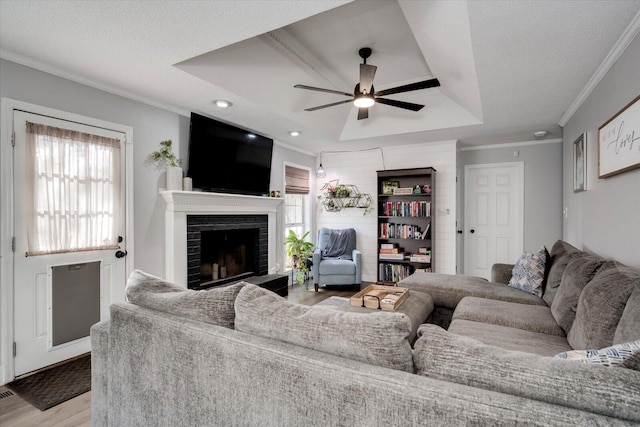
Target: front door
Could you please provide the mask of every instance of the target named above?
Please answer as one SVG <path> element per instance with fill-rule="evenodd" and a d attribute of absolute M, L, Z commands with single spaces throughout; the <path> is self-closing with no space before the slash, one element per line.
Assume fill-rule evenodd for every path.
<path fill-rule="evenodd" d="M 13 109 L 13 122 L 15 141 L 13 166 L 14 222 L 15 249 L 14 258 L 14 376 L 19 376 L 90 351 L 89 326 L 108 317 L 108 307 L 113 302 L 124 301 L 126 239 L 125 232 L 126 209 L 125 184 L 125 134 L 99 127 Z M 47 143 L 49 148 L 34 148 L 33 137 L 28 137 L 26 122 L 67 130 L 108 138 L 112 143 L 109 149 L 119 143 L 121 147 L 106 154 L 98 149 L 90 148 L 88 152 L 58 143 L 62 138 Z M 103 184 L 111 178 L 101 174 L 99 180 L 91 176 L 98 169 L 107 169 L 109 155 L 120 157 L 119 165 L 110 172 L 118 177 L 108 185 Z M 33 250 L 34 229 L 42 241 L 46 227 L 51 235 L 60 236 L 67 242 L 39 242 L 40 252 Z M 91 236 L 105 236 L 109 234 L 122 236 L 114 239 L 98 237 L 100 244 L 88 243 L 79 250 L 78 245 L 91 241 Z M 68 163 L 72 165 L 58 168 L 54 165 L 36 166 L 32 158 L 39 158 L 36 162 Z M 111 213 L 103 200 L 117 200 L 120 207 Z M 72 171 L 65 187 L 60 173 L 62 169 Z M 107 197 L 104 193 L 120 186 L 119 196 Z M 52 169 L 38 179 L 37 172 L 47 168 Z M 50 206 L 44 214 L 33 206 Z M 65 232 L 51 231 L 50 227 L 65 228 Z M 33 182 L 48 181 L 47 188 Z M 75 249 L 59 249 L 66 244 Z M 91 198 L 90 203 L 80 203 L 86 198 Z M 101 230 L 87 233 L 87 228 Z M 94 209 L 88 205 L 100 206 Z M 113 226 L 110 232 L 105 228 Z"/>
<path fill-rule="evenodd" d="M 522 253 L 523 245 L 524 197 L 523 199 L 524 169 L 522 162 L 480 165 L 466 165 L 465 170 L 465 209 L 464 234 L 464 251 L 465 255 L 464 274 L 490 279 L 491 267 L 494 263 L 515 263 Z"/>

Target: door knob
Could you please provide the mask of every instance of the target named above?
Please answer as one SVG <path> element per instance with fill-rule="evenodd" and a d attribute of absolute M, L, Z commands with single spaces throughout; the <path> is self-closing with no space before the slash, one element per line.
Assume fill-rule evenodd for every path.
<path fill-rule="evenodd" d="M 116 258 L 122 258 L 126 256 L 127 255 L 127 251 L 118 250 L 115 254 Z"/>
<path fill-rule="evenodd" d="M 470 233 L 474 234 L 472 233 L 475 233 L 475 231 L 476 230 L 472 229 L 471 228 Z"/>

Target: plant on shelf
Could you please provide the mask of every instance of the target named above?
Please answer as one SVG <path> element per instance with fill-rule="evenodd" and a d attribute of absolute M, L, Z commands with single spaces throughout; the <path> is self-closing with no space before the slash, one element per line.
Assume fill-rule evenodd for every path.
<path fill-rule="evenodd" d="M 321 188 L 322 193 L 317 196 L 318 202 L 318 206 L 328 212 L 338 212 L 345 208 L 362 208 L 365 216 L 371 209 L 372 200 L 370 195 L 359 191 L 355 185 L 349 184 L 339 184 L 337 179 L 325 183 Z"/>
<path fill-rule="evenodd" d="M 341 198 L 345 198 L 350 196 L 351 194 L 351 190 L 345 185 L 340 184 L 342 185 L 337 185 L 334 190 L 335 196 L 336 197 Z"/>
<path fill-rule="evenodd" d="M 310 233 L 309 230 L 300 237 L 291 229 L 283 242 L 285 243 L 287 256 L 291 259 L 295 274 L 296 279 L 299 284 L 303 284 L 306 275 L 310 270 L 310 265 L 309 258 L 313 255 L 314 244 L 306 239 Z"/>
<path fill-rule="evenodd" d="M 174 191 L 176 190 L 180 191 L 183 190 L 182 181 L 182 175 L 181 160 L 174 153 L 172 147 L 172 142 L 170 139 L 160 142 L 160 149 L 149 154 L 147 161 L 148 164 L 153 164 L 160 170 L 166 170 L 166 189 Z"/>
<path fill-rule="evenodd" d="M 172 142 L 170 139 L 160 142 L 160 149 L 151 153 L 149 156 L 149 162 L 154 163 L 158 168 L 163 170 L 170 167 L 181 167 L 181 160 L 173 153 L 172 146 Z"/>

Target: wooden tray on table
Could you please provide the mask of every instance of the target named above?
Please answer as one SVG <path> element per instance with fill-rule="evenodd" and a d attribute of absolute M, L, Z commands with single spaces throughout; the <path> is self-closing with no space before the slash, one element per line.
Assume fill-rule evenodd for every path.
<path fill-rule="evenodd" d="M 373 284 L 368 286 L 350 298 L 350 306 L 363 307 L 371 309 L 380 309 L 384 311 L 396 311 L 408 297 L 410 289 L 403 287 L 380 285 Z"/>

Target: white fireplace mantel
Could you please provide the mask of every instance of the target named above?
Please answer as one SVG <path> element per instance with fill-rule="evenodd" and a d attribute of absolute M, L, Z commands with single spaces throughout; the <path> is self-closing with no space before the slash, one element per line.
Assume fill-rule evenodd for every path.
<path fill-rule="evenodd" d="M 268 215 L 268 271 L 270 275 L 282 271 L 284 264 L 284 202 L 282 198 L 229 194 L 186 191 L 161 191 L 160 193 L 166 203 L 165 218 L 165 271 L 166 279 L 183 287 L 187 288 L 187 215 Z"/>

